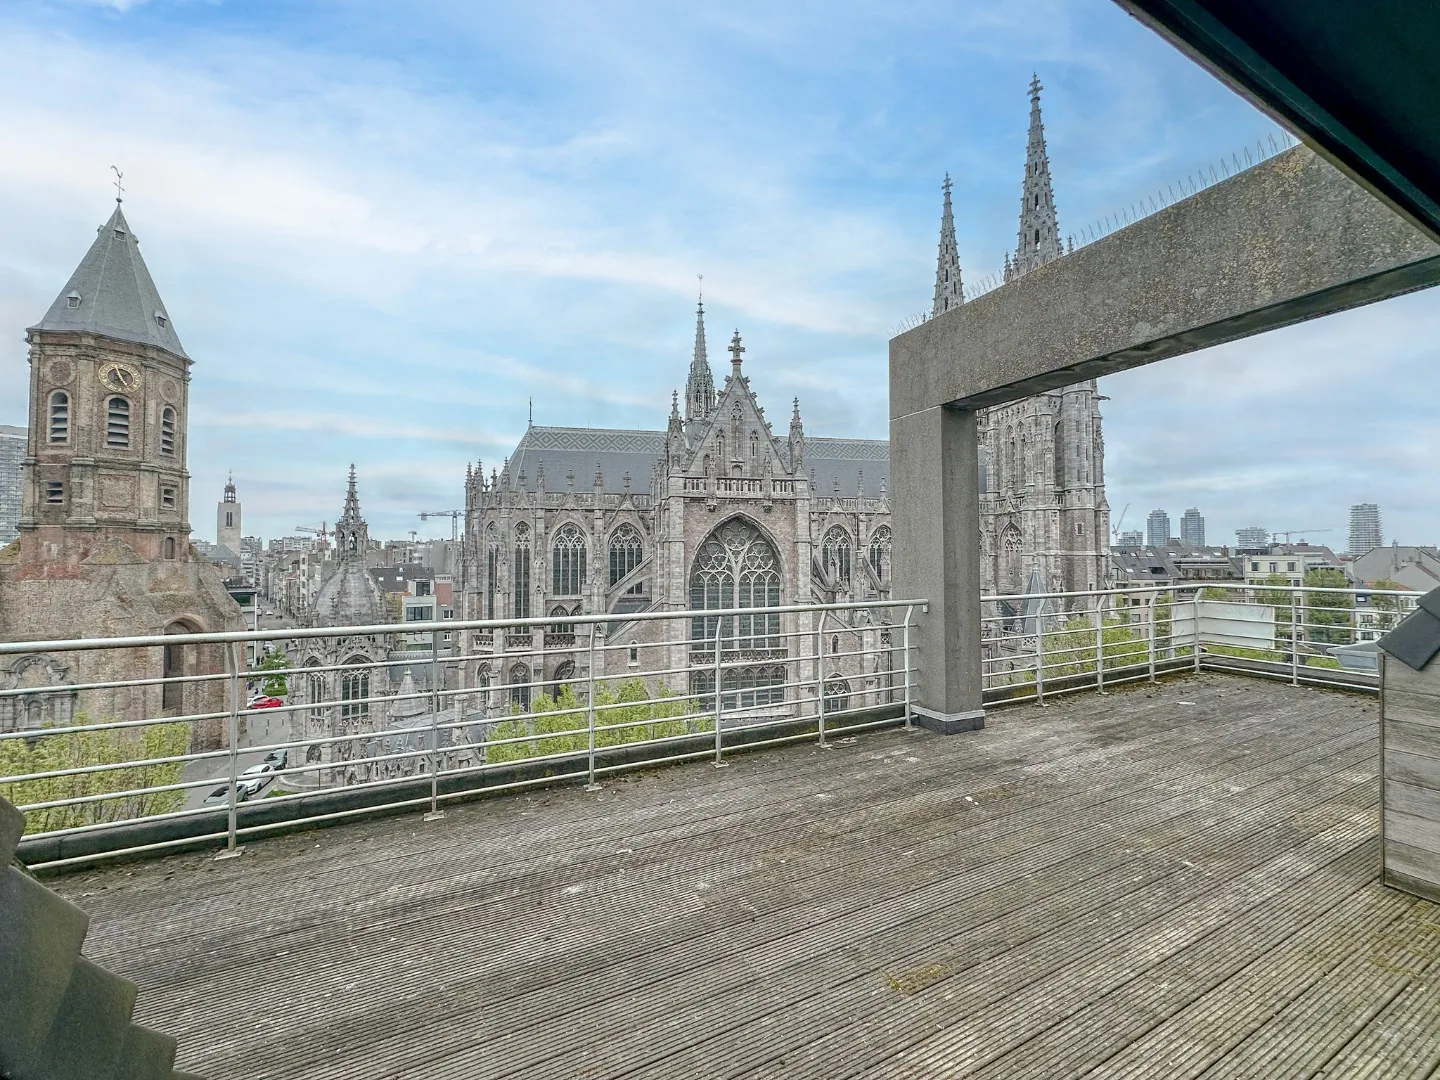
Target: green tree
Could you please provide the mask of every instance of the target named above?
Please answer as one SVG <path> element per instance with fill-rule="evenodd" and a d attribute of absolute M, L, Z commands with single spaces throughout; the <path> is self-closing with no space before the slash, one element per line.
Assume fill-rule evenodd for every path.
<path fill-rule="evenodd" d="M 289 667 L 289 661 L 284 651 L 280 650 L 267 653 L 256 666 L 258 672 L 282 672 Z M 267 695 L 280 697 L 288 693 L 287 675 L 283 674 L 265 674 L 262 683 L 262 692 Z"/>
<path fill-rule="evenodd" d="M 1045 633 L 1043 650 L 1045 678 L 1050 679 L 1095 673 L 1096 667 L 1096 630 L 1094 624 L 1082 615 L 1067 621 L 1059 631 Z M 1128 624 L 1118 618 L 1107 618 L 1101 631 L 1104 665 L 1106 670 L 1148 662 L 1148 649 L 1145 640 L 1134 633 Z"/>
<path fill-rule="evenodd" d="M 1200 592 L 1199 599 L 1209 601 L 1225 601 L 1235 599 L 1230 590 L 1214 586 L 1206 586 Z"/>
<path fill-rule="evenodd" d="M 1376 628 L 1383 632 L 1387 632 L 1395 627 L 1399 621 L 1398 614 L 1400 606 L 1399 597 L 1393 596 L 1372 594 L 1370 598 L 1371 609 L 1375 612 Z M 1389 590 L 1396 591 L 1405 589 L 1403 585 L 1391 579 L 1381 579 L 1371 583 L 1371 588 L 1378 590 Z"/>
<path fill-rule="evenodd" d="M 1349 582 L 1343 571 L 1332 567 L 1317 567 L 1307 572 L 1304 579 L 1307 588 L 1325 590 L 1306 593 L 1304 619 L 1306 635 L 1312 642 L 1333 645 L 1351 644 L 1354 640 L 1354 596 L 1348 592 Z"/>
<path fill-rule="evenodd" d="M 1255 603 L 1272 607 L 1274 611 L 1276 648 L 1284 653 L 1288 651 L 1293 635 L 1293 602 L 1295 594 L 1290 584 L 1290 579 L 1284 575 L 1272 573 L 1265 578 L 1261 584 L 1268 587 L 1255 589 L 1253 593 Z"/>
<path fill-rule="evenodd" d="M 42 727 L 29 738 L 0 740 L 0 794 L 16 806 L 95 796 L 179 783 L 184 762 L 139 766 L 21 781 L 7 781 L 5 777 L 177 756 L 188 752 L 189 729 L 186 724 L 160 724 L 137 728 L 71 732 L 46 736 Z M 185 791 L 176 790 L 128 795 L 26 812 L 26 831 L 32 833 L 121 820 L 173 811 L 184 805 Z M 73 726 L 84 726 L 91 722 L 81 712 L 72 719 Z"/>
<path fill-rule="evenodd" d="M 603 684 L 595 694 L 596 747 L 604 747 L 646 741 L 697 732 L 713 731 L 713 719 L 696 717 L 700 707 L 694 699 L 677 695 L 661 682 L 652 697 L 642 679 L 633 677 L 614 689 Z M 537 715 L 524 719 L 508 719 L 495 725 L 490 733 L 485 761 L 497 763 L 539 756 L 584 752 L 589 748 L 588 712 L 567 683 L 554 696 L 543 694 L 533 700 L 530 711 Z M 516 715 L 522 712 L 518 706 L 511 709 Z M 521 740 L 513 742 L 497 742 L 508 739 Z"/>

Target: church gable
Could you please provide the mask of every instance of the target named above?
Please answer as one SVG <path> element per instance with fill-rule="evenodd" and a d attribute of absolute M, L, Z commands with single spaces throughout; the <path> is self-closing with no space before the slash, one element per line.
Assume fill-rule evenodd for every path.
<path fill-rule="evenodd" d="M 690 476 L 734 476 L 791 475 L 786 449 L 774 435 L 764 417 L 762 409 L 741 370 L 741 356 L 745 350 L 737 330 L 731 342 L 732 370 L 711 414 L 692 445 L 684 470 Z"/>

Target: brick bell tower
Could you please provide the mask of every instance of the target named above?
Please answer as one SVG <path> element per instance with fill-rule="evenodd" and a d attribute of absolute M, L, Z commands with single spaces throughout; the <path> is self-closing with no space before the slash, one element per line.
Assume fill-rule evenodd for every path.
<path fill-rule="evenodd" d="M 187 427 L 191 365 L 118 202 L 115 209 L 43 318 L 27 331 L 30 367 L 28 439 L 18 540 L 0 550 L 0 640 L 14 641 L 242 631 L 244 622 L 216 567 L 191 552 L 188 512 Z M 10 667 L 0 663 L 0 689 L 24 685 L 29 665 L 42 665 L 47 684 L 129 683 L 47 694 L 61 703 L 56 717 L 83 714 L 94 720 L 209 714 L 189 727 L 192 749 L 220 746 L 226 733 L 213 715 L 224 708 L 223 682 L 189 679 L 223 671 L 224 653 L 215 645 L 165 645 L 22 657 Z M 0 730 L 31 722 L 0 711 Z"/>
<path fill-rule="evenodd" d="M 67 576 L 111 541 L 120 541 L 143 561 L 190 561 L 186 428 L 191 364 L 150 275 L 118 201 L 114 211 L 42 320 L 28 330 L 30 370 L 29 444 L 24 469 L 20 561 L 27 575 Z"/>

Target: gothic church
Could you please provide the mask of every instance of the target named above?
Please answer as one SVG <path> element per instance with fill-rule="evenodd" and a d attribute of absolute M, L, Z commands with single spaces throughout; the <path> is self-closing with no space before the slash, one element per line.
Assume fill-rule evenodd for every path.
<path fill-rule="evenodd" d="M 581 674 L 589 655 L 568 621 L 579 614 L 610 613 L 596 674 L 622 674 L 629 668 L 692 670 L 690 692 L 706 691 L 702 659 L 719 634 L 724 650 L 751 663 L 733 674 L 736 706 L 761 708 L 787 700 L 787 661 L 808 657 L 823 669 L 826 707 L 855 707 L 879 701 L 893 682 L 888 670 L 861 670 L 862 661 L 883 666 L 890 628 L 862 617 L 824 631 L 816 658 L 809 616 L 769 616 L 746 620 L 697 620 L 685 629 L 636 618 L 640 613 L 888 598 L 891 592 L 887 441 L 808 437 L 796 400 L 785 437 L 776 434 L 745 373 L 740 334 L 731 337 L 729 374 L 717 390 L 708 356 L 702 302 L 683 403 L 675 393 L 666 430 L 619 430 L 531 426 L 499 470 L 467 470 L 465 536 L 459 587 L 462 618 L 551 620 L 540 630 L 476 636 L 470 647 L 488 653 L 469 675 L 500 704 L 528 704 L 526 684 L 559 685 Z M 983 526 L 987 594 L 1103 587 L 1107 578 L 1108 509 L 1105 502 L 1099 397 L 1094 380 L 986 412 L 982 418 Z M 1005 260 L 1007 281 L 1062 255 L 1036 83 L 1032 83 L 1030 126 L 1017 251 Z M 965 301 L 947 176 L 934 304 L 935 315 Z"/>

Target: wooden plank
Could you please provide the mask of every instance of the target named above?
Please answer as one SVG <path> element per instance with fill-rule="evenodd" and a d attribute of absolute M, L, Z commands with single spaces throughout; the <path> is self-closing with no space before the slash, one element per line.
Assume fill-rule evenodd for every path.
<path fill-rule="evenodd" d="M 1385 815 L 1387 841 L 1404 844 L 1435 854 L 1440 855 L 1440 820 L 1394 810 L 1386 810 Z"/>
<path fill-rule="evenodd" d="M 1440 726 L 1440 694 L 1421 694 L 1387 686 L 1384 693 L 1384 719 L 1433 726 Z"/>
<path fill-rule="evenodd" d="M 1398 751 L 1406 753 L 1425 756 L 1440 762 L 1440 725 L 1435 726 L 1390 720 L 1385 720 L 1384 725 L 1384 740 L 1387 751 Z"/>
<path fill-rule="evenodd" d="M 1434 789 L 1440 789 L 1440 770 L 1437 770 L 1437 759 L 1432 756 L 1412 753 L 1394 748 L 1387 743 L 1384 754 L 1383 775 L 1387 781 L 1393 780 L 1405 784 Z"/>
<path fill-rule="evenodd" d="M 1368 923 L 1412 902 L 1374 880 L 1377 708 L 1369 699 L 1208 675 L 994 711 L 988 728 L 948 740 L 897 731 L 823 751 L 806 745 L 736 757 L 719 773 L 701 764 L 611 779 L 597 797 L 574 788 L 528 792 L 453 809 L 442 823 L 415 816 L 254 842 L 241 860 L 185 856 L 85 873 L 58 881 L 92 912 L 91 952 L 143 988 L 136 1016 L 181 1035 L 181 1067 L 213 1078 L 923 1075 L 927 1062 L 997 1076 L 1072 1076 L 1108 1061 L 1144 1062 L 1134 1075 L 1192 1075 L 1155 1054 L 1178 1051 L 1186 1031 L 1212 1033 L 1223 1062 L 1265 1009 L 1246 1010 L 1248 1028 L 1213 1007 L 1237 979 L 1233 1002 L 1293 1003 L 1361 945 Z M 1355 1008 L 1355 1045 L 1387 1017 L 1430 1016 L 1440 987 L 1402 989 L 1388 1005 L 1361 979 L 1336 984 Z M 1418 1063 L 1429 1050 L 1415 1033 L 1395 1035 Z M 213 994 L 215 984 L 246 986 L 245 994 Z"/>
<path fill-rule="evenodd" d="M 1434 660 L 1422 671 L 1417 672 L 1406 665 L 1387 656 L 1384 674 L 1384 689 L 1387 694 L 1393 690 L 1407 692 L 1432 698 L 1440 698 L 1440 660 Z"/>
<path fill-rule="evenodd" d="M 1396 839 L 1387 839 L 1385 861 L 1387 869 L 1422 882 L 1440 885 L 1440 855 L 1427 847 L 1422 847 Z"/>
<path fill-rule="evenodd" d="M 1440 790 L 1433 788 L 1410 784 L 1386 778 L 1383 788 L 1383 806 L 1387 809 L 1395 810 L 1428 818 L 1433 821 L 1440 822 Z"/>

